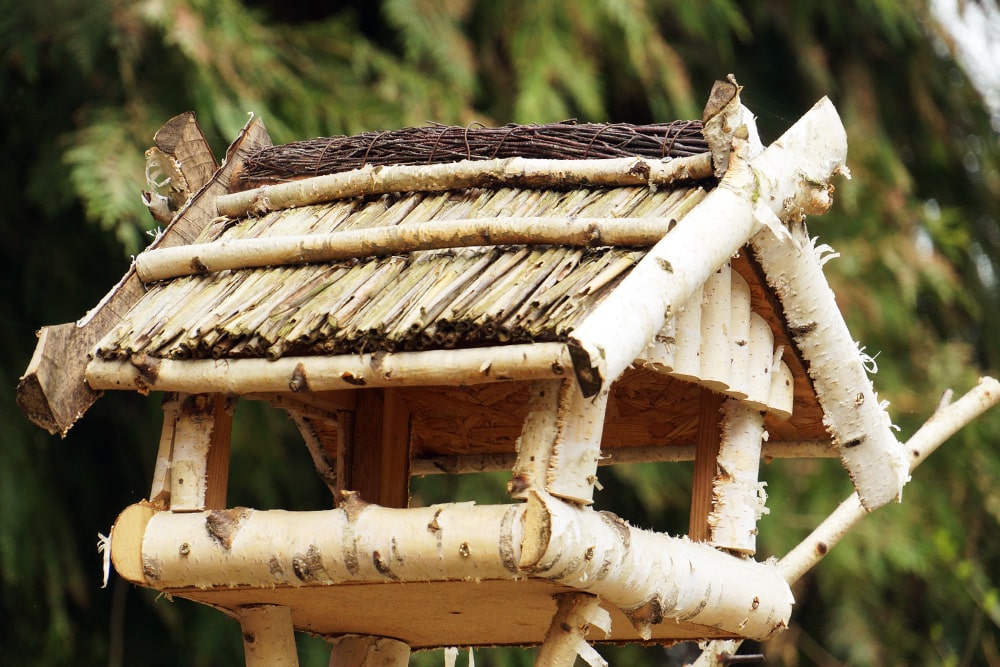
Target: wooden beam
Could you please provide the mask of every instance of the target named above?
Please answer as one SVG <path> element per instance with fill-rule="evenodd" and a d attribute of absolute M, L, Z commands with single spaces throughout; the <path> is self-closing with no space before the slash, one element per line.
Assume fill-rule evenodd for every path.
<path fill-rule="evenodd" d="M 39 340 L 30 363 L 18 385 L 17 403 L 29 420 L 52 433 L 63 436 L 101 395 L 86 382 L 85 375 L 93 348 L 146 291 L 133 265 L 119 283 L 79 322 L 43 327 L 39 332 Z M 226 162 L 188 203 L 162 235 L 150 244 L 149 249 L 162 248 L 191 243 L 217 217 L 216 198 L 228 191 L 229 175 L 236 164 L 248 153 L 271 144 L 267 132 L 260 120 L 250 121 L 228 150 Z"/>
<path fill-rule="evenodd" d="M 707 541 L 711 535 L 709 520 L 713 502 L 713 481 L 717 472 L 717 460 L 720 448 L 721 434 L 721 417 L 722 395 L 702 388 L 700 400 L 700 410 L 696 448 L 689 526 L 689 536 L 691 540 L 700 542 Z"/>
<path fill-rule="evenodd" d="M 357 392 L 356 407 L 353 415 L 345 414 L 344 438 L 338 438 L 337 473 L 338 491 L 356 491 L 367 502 L 385 507 L 406 508 L 409 501 L 409 456 L 410 422 L 408 408 L 395 388 L 362 390 Z"/>
<path fill-rule="evenodd" d="M 240 608 L 237 612 L 237 618 L 240 623 L 243 635 L 246 663 L 247 667 L 297 667 L 299 663 L 297 653 L 291 611 L 288 607 L 276 605 L 253 605 Z"/>

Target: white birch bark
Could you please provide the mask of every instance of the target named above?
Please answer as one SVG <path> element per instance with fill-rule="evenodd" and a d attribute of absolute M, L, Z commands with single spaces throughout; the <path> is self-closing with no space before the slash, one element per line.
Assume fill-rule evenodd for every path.
<path fill-rule="evenodd" d="M 179 360 L 161 359 L 140 355 L 131 361 L 106 361 L 95 358 L 87 367 L 86 380 L 93 389 L 114 390 L 206 392 L 237 394 L 261 392 L 318 391 L 375 387 L 477 384 L 506 381 L 568 377 L 572 361 L 563 343 L 538 343 L 484 348 L 327 356 L 285 357 L 274 360 L 263 359 Z"/>
<path fill-rule="evenodd" d="M 823 275 L 820 258 L 804 229 L 778 236 L 767 229 L 753 238 L 752 246 L 770 285 L 782 304 L 792 337 L 807 366 L 818 400 L 824 411 L 824 423 L 841 452 L 841 458 L 866 509 L 873 510 L 899 497 L 908 475 L 905 452 L 892 432 L 890 418 L 878 398 L 866 371 L 864 360 L 842 317 L 833 293 Z"/>
<path fill-rule="evenodd" d="M 329 640 L 331 645 L 331 655 L 328 667 L 406 667 L 409 663 L 409 659 L 411 651 L 409 646 L 403 642 L 391 638 L 356 635 L 345 635 Z"/>
<path fill-rule="evenodd" d="M 765 486 L 758 478 L 764 430 L 764 414 L 734 399 L 729 399 L 723 403 L 720 448 L 717 460 L 718 474 L 713 483 L 713 509 L 709 517 L 711 534 L 710 543 L 714 546 L 747 555 L 753 555 L 756 549 L 757 521 L 767 512 Z"/>
<path fill-rule="evenodd" d="M 437 220 L 385 227 L 369 228 L 322 234 L 228 240 L 149 250 L 138 255 L 135 260 L 135 270 L 143 282 L 153 282 L 188 275 L 219 272 L 224 270 L 315 263 L 426 250 L 505 244 L 596 246 L 651 246 L 669 232 L 674 223 L 668 218 L 588 218 L 516 217 L 502 216 L 485 219 Z"/>
<path fill-rule="evenodd" d="M 719 551 L 706 544 L 637 529 L 610 514 L 576 508 L 549 496 L 532 493 L 528 500 L 520 565 L 524 572 L 594 594 L 622 609 L 644 639 L 651 636 L 651 626 L 662 622 L 687 621 L 738 633 L 742 636 L 763 639 L 785 628 L 791 612 L 792 594 L 772 566 L 738 558 Z"/>
<path fill-rule="evenodd" d="M 798 222 L 803 214 L 820 214 L 830 206 L 829 178 L 842 168 L 846 154 L 846 134 L 833 106 L 825 97 L 800 119 L 781 138 L 748 164 L 744 156 L 749 150 L 746 139 L 734 138 L 736 149 L 730 157 L 730 165 L 718 187 L 678 223 L 677 227 L 654 247 L 610 296 L 594 309 L 571 335 L 570 344 L 576 373 L 586 394 L 596 393 L 604 384 L 614 381 L 639 355 L 665 322 L 716 269 L 724 263 L 763 225 L 784 229 L 783 221 Z"/>
<path fill-rule="evenodd" d="M 172 511 L 199 511 L 204 509 L 207 489 L 208 455 L 211 447 L 214 422 L 214 403 L 209 395 L 179 395 L 180 406 L 174 426 L 172 454 L 170 464 L 170 507 Z"/>
<path fill-rule="evenodd" d="M 731 313 L 731 340 L 729 349 L 731 358 L 730 385 L 726 392 L 728 396 L 741 400 L 745 399 L 749 396 L 750 358 L 750 340 L 751 296 L 749 286 L 745 279 L 736 271 L 731 271 L 731 291 L 730 295 Z"/>
<path fill-rule="evenodd" d="M 608 664 L 586 640 L 588 634 L 592 626 L 604 632 L 605 636 L 609 634 L 611 626 L 611 618 L 607 611 L 602 608 L 596 596 L 580 593 L 568 593 L 557 596 L 557 611 L 553 618 L 536 658 L 535 667 L 573 667 L 579 655 L 590 667 L 607 667 Z"/>
<path fill-rule="evenodd" d="M 527 504 L 479 507 L 469 503 L 441 505 L 427 508 L 386 509 L 352 499 L 336 510 L 308 512 L 256 511 L 242 508 L 198 513 L 157 512 L 145 524 L 144 535 L 115 534 L 114 550 L 141 552 L 141 578 L 135 582 L 158 589 L 252 586 L 257 587 L 448 580 L 512 580 L 535 576 L 595 595 L 623 610 L 643 636 L 649 638 L 653 623 L 687 621 L 762 640 L 786 626 L 791 610 L 792 594 L 773 567 L 725 554 L 710 546 L 635 528 L 611 515 L 567 503 L 546 494 L 533 492 Z"/>
<path fill-rule="evenodd" d="M 597 396 L 589 399 L 583 397 L 575 380 L 549 381 L 537 381 L 532 386 L 528 413 L 516 445 L 517 457 L 507 489 L 514 498 L 525 498 L 531 489 L 544 489 L 553 495 L 580 504 L 587 505 L 593 502 L 593 491 L 597 483 L 597 467 L 602 455 L 600 450 L 608 392 L 602 392 Z"/>
<path fill-rule="evenodd" d="M 732 347 L 731 325 L 731 269 L 728 263 L 718 269 L 705 283 L 702 303 L 700 341 L 700 384 L 718 393 L 724 393 L 731 385 Z"/>
<path fill-rule="evenodd" d="M 461 503 L 406 509 L 391 509 L 363 503 L 354 496 L 337 509 L 307 512 L 259 511 L 242 508 L 196 513 L 159 512 L 149 519 L 141 546 L 146 585 L 160 589 L 181 587 L 292 586 L 362 582 L 499 579 L 518 579 L 517 561 L 520 548 L 523 505 L 485 506 Z M 128 549 L 126 544 L 115 544 L 115 548 Z"/>
<path fill-rule="evenodd" d="M 685 303 L 678 309 L 675 318 L 673 369 L 670 375 L 678 379 L 695 382 L 701 378 L 701 353 L 703 286 L 699 285 L 693 291 Z"/>
<path fill-rule="evenodd" d="M 240 623 L 244 641 L 245 657 L 247 667 L 295 667 L 299 665 L 290 608 L 276 605 L 254 605 L 242 607 L 237 610 L 237 619 Z"/>
<path fill-rule="evenodd" d="M 771 381 L 768 403 L 768 411 L 786 421 L 791 417 L 794 407 L 794 377 L 791 370 L 782 359 L 783 346 L 779 346 L 775 351 L 770 375 Z"/>
<path fill-rule="evenodd" d="M 653 186 L 664 185 L 680 180 L 697 180 L 710 177 L 712 173 L 711 157 L 708 153 L 695 156 L 662 160 L 635 157 L 575 160 L 516 158 L 424 165 L 370 166 L 344 173 L 314 177 L 220 196 L 217 200 L 218 214 L 230 217 L 238 217 L 352 197 L 398 192 L 439 192 L 457 189 L 489 186 L 544 187 L 649 185 Z"/>

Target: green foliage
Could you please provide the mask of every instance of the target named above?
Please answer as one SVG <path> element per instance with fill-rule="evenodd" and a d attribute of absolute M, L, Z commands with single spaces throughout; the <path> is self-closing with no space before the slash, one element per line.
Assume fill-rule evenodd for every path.
<path fill-rule="evenodd" d="M 5 157 L 0 193 L 5 202 L 2 355 L 8 393 L 30 354 L 35 327 L 79 318 L 118 279 L 152 223 L 142 206 L 143 156 L 157 127 L 177 112 L 194 109 L 219 155 L 253 110 L 263 117 L 275 142 L 424 123 L 541 122 L 566 119 L 642 121 L 697 117 L 713 80 L 734 71 L 769 143 L 823 94 L 832 97 L 848 128 L 852 180 L 837 183 L 836 206 L 813 230 L 843 254 L 827 270 L 854 335 L 871 352 L 880 352 L 876 386 L 906 438 L 929 415 L 944 387 L 965 391 L 981 373 L 1000 369 L 1000 232 L 1000 148 L 982 100 L 955 61 L 949 41 L 923 0 L 860 2 L 605 0 L 569 2 L 383 0 L 340 7 L 267 1 L 150 0 L 146 2 L 55 0 L 16 3 L 0 2 L 0 149 Z M 19 417 L 7 392 L 0 408 L 0 610 L 0 664 L 210 664 L 239 661 L 240 637 L 234 624 L 211 610 L 131 590 L 119 582 L 99 591 L 94 543 L 122 507 L 146 495 L 158 423 L 154 403 L 105 397 L 64 444 L 47 438 Z M 765 648 L 788 665 L 835 660 L 851 664 L 984 664 L 1000 660 L 999 546 L 1000 478 L 1000 419 L 995 414 L 963 432 L 919 470 L 902 503 L 871 517 L 798 586 L 794 627 Z M 240 408 L 234 438 L 232 499 L 260 507 L 320 508 L 329 502 L 291 428 L 277 413 L 252 405 Z M 772 513 L 761 522 L 760 549 L 764 556 L 784 554 L 850 491 L 836 462 L 783 461 L 764 466 Z M 598 503 L 642 525 L 683 533 L 690 480 L 689 467 L 665 465 L 604 470 Z M 414 489 L 424 500 L 502 495 L 502 477 L 418 481 Z M 619 664 L 663 663 L 662 650 L 620 649 Z M 478 664 L 528 664 L 530 653 L 477 653 Z M 323 664 L 321 643 L 303 640 L 303 664 Z M 434 653 L 414 659 L 419 665 L 440 660 Z"/>

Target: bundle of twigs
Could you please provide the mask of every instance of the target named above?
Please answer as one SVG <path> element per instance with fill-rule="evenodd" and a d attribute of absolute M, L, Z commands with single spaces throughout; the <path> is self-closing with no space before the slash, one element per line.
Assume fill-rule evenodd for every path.
<path fill-rule="evenodd" d="M 675 121 L 671 123 L 641 125 L 623 124 L 576 124 L 574 120 L 559 123 L 540 125 L 508 125 L 497 128 L 477 126 L 461 127 L 436 124 L 424 127 L 307 140 L 263 149 L 247 157 L 238 178 L 245 184 L 262 184 L 348 171 L 370 165 L 418 165 L 469 160 L 483 160 L 517 157 L 559 159 L 588 159 L 638 156 L 652 158 L 682 157 L 705 153 L 709 149 L 703 136 L 701 121 Z"/>

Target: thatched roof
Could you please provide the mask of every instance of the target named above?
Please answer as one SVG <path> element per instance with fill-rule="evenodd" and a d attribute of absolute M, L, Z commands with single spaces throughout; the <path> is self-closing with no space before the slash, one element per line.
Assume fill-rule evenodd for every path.
<path fill-rule="evenodd" d="M 592 309 L 646 253 L 643 247 L 522 245 L 434 250 L 294 266 L 241 269 L 168 280 L 155 284 L 96 348 L 101 359 L 123 359 L 139 353 L 169 359 L 267 357 L 431 349 L 564 340 L 578 319 Z M 468 189 L 439 194 L 403 193 L 371 198 L 359 197 L 223 222 L 209 229 L 199 243 L 322 234 L 454 219 L 490 219 L 496 216 L 617 219 L 644 218 L 679 219 L 706 195 L 703 186 L 651 190 L 647 187 L 572 190 Z"/>

